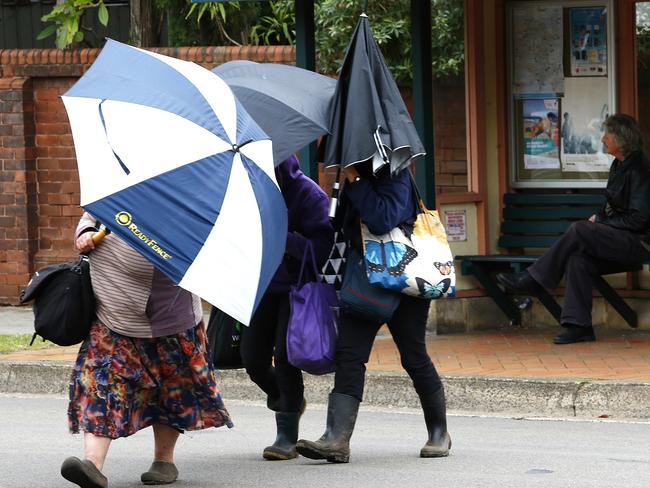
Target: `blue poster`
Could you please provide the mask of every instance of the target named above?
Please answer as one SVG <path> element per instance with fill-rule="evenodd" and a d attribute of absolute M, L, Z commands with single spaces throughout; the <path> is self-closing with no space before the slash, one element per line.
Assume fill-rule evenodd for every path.
<path fill-rule="evenodd" d="M 587 8 L 570 8 L 570 24 L 571 76 L 607 76 L 607 7 L 589 7 Z"/>

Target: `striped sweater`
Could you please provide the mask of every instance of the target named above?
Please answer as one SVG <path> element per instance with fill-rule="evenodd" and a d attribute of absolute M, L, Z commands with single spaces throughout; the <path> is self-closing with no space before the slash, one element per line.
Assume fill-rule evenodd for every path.
<path fill-rule="evenodd" d="M 129 337 L 146 338 L 166 336 L 182 332 L 197 325 L 202 319 L 202 308 L 200 298 L 177 286 L 144 258 L 114 234 L 110 234 L 100 241 L 89 255 L 91 280 L 96 301 L 97 318 L 111 330 Z M 75 238 L 88 231 L 95 231 L 95 220 L 89 213 L 84 213 L 76 229 Z"/>

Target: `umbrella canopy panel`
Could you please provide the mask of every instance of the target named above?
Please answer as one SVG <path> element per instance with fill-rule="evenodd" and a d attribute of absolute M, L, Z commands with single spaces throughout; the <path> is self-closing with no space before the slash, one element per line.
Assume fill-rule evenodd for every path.
<path fill-rule="evenodd" d="M 337 84 L 334 79 L 297 67 L 283 64 L 261 63 L 239 60 L 225 63 L 213 69 L 230 87 L 247 111 L 272 139 L 275 165 L 279 164 L 308 144 L 326 133 L 328 129 L 330 104 Z"/>
<path fill-rule="evenodd" d="M 274 175 L 271 142 L 219 77 L 197 65 L 135 48 L 109 40 L 92 67 L 63 97 L 71 124 L 79 169 L 81 189 L 81 205 L 182 287 L 195 293 L 242 322 L 247 324 L 282 258 L 285 243 L 276 237 L 286 234 L 287 223 L 286 208 Z"/>

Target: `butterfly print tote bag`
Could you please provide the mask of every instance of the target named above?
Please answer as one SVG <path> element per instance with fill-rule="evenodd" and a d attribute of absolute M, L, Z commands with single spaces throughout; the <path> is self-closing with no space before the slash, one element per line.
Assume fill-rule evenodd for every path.
<path fill-rule="evenodd" d="M 456 279 L 453 258 L 444 227 L 441 222 L 437 211 L 427 209 L 419 196 L 414 182 L 412 182 L 417 200 L 417 217 L 412 227 L 408 224 L 400 225 L 384 235 L 376 235 L 370 232 L 366 225 L 361 221 L 362 242 L 364 247 L 364 259 L 369 282 L 374 285 L 424 299 L 434 299 L 454 296 Z"/>

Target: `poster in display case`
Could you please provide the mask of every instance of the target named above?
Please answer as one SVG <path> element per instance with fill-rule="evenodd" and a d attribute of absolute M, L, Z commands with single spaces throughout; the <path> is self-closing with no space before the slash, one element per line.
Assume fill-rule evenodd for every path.
<path fill-rule="evenodd" d="M 614 88 L 611 41 L 612 18 L 609 14 L 611 0 L 545 0 L 508 2 L 509 129 L 510 179 L 512 187 L 593 188 L 605 186 L 612 157 L 605 153 L 601 140 L 603 121 L 613 112 Z"/>

